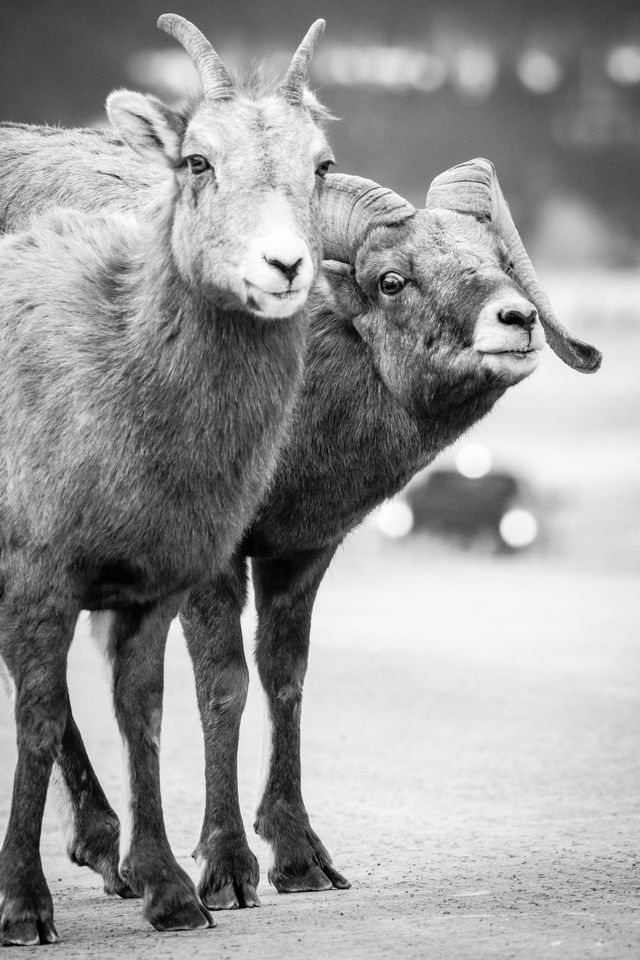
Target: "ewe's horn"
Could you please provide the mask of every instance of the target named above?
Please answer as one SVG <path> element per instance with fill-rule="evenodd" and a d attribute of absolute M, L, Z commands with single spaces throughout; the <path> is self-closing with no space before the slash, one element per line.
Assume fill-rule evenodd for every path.
<path fill-rule="evenodd" d="M 370 230 L 378 226 L 388 226 L 401 223 L 416 215 L 416 209 L 406 200 L 392 191 L 364 178 L 342 174 L 328 174 L 324 180 L 321 197 L 323 245 L 325 259 L 332 259 L 347 263 L 353 263 L 356 255 Z"/>
<path fill-rule="evenodd" d="M 231 76 L 209 42 L 195 26 L 183 17 L 175 14 L 165 14 L 158 17 L 157 26 L 180 43 L 189 55 L 199 75 L 205 99 L 211 100 L 230 99 L 233 94 L 234 84 Z"/>
<path fill-rule="evenodd" d="M 486 159 L 478 158 L 448 169 L 432 182 L 427 194 L 426 209 L 445 208 L 474 216 L 478 220 L 491 221 L 510 252 L 514 266 L 515 278 L 537 309 L 550 346 L 564 362 L 575 369 L 585 373 L 595 372 L 600 366 L 603 356 L 595 347 L 576 338 L 556 317 L 548 297 L 541 285 L 513 221 L 506 201 L 502 193 L 493 164 Z"/>
<path fill-rule="evenodd" d="M 295 106 L 302 103 L 304 91 L 308 78 L 308 72 L 310 63 L 318 43 L 323 35 L 326 23 L 323 19 L 318 19 L 312 24 L 294 55 L 279 88 L 285 99 Z"/>

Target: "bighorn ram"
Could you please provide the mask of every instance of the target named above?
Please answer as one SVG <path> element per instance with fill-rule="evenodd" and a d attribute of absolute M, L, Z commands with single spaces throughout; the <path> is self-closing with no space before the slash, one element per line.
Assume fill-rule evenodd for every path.
<path fill-rule="evenodd" d="M 130 828 L 121 837 L 119 877 L 110 848 L 106 879 L 120 892 L 143 895 L 145 916 L 160 930 L 212 926 L 211 917 L 169 849 L 161 811 L 158 764 L 165 634 L 187 590 L 200 586 L 228 561 L 273 470 L 276 450 L 301 377 L 306 323 L 302 312 L 319 262 L 318 199 L 331 153 L 320 125 L 323 111 L 305 89 L 308 63 L 325 24 L 318 20 L 304 37 L 277 92 L 238 86 L 197 28 L 178 16 L 164 15 L 158 25 L 181 42 L 192 57 L 202 80 L 203 97 L 184 114 L 170 109 L 155 98 L 121 90 L 109 96 L 107 111 L 118 134 L 143 158 L 158 186 L 144 219 L 117 212 L 88 214 L 60 209 L 48 212 L 25 232 L 0 241 L 0 518 L 1 656 L 15 697 L 18 755 L 11 814 L 0 857 L 0 934 L 3 945 L 56 942 L 52 903 L 38 854 L 41 820 L 52 765 L 58 755 L 62 786 L 80 806 L 93 800 L 91 785 L 77 779 L 83 747 L 71 714 L 66 685 L 66 655 L 80 609 L 110 612 L 98 614 L 128 771 Z"/>
<path fill-rule="evenodd" d="M 491 163 L 479 159 L 446 172 L 430 186 L 425 210 L 416 210 L 396 195 L 360 178 L 327 177 L 323 197 L 326 268 L 311 298 L 311 330 L 303 386 L 273 483 L 231 564 L 203 590 L 193 592 L 180 611 L 194 667 L 205 736 L 207 797 L 205 819 L 196 853 L 203 867 L 198 891 L 208 905 L 217 909 L 257 905 L 258 866 L 246 840 L 237 798 L 236 746 L 248 679 L 241 638 L 240 617 L 245 601 L 246 559 L 251 558 L 259 619 L 257 657 L 272 722 L 272 748 L 268 778 L 255 826 L 273 847 L 272 881 L 280 892 L 348 886 L 310 825 L 300 790 L 299 724 L 312 610 L 317 589 L 338 545 L 372 508 L 397 490 L 459 435 L 489 411 L 500 395 L 535 369 L 546 336 L 555 351 L 568 365 L 588 373 L 600 365 L 599 351 L 576 339 L 557 322 L 516 232 Z M 144 179 L 119 147 L 89 133 L 66 146 L 75 163 L 86 166 L 84 184 L 69 200 L 85 204 L 89 182 L 93 184 L 92 203 L 142 204 Z M 75 768 L 75 803 L 83 861 L 104 874 L 104 862 L 114 862 L 113 811 L 109 808 L 78 740 L 60 761 Z M 42 205 L 42 196 L 27 197 L 27 183 L 5 204 L 4 219 L 24 215 L 25 204 Z M 111 186 L 118 197 L 104 198 L 103 184 L 109 179 L 101 153 L 121 171 Z M 91 811 L 77 802 L 81 775 L 91 784 Z M 61 175 L 57 170 L 49 182 L 53 191 Z M 30 155 L 24 160 L 37 170 L 38 160 Z M 25 130 L 8 131 L 18 140 Z"/>

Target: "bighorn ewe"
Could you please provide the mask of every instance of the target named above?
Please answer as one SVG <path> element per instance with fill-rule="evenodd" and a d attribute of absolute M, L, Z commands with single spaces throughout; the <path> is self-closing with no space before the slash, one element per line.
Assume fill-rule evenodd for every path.
<path fill-rule="evenodd" d="M 56 942 L 52 904 L 38 854 L 41 820 L 52 764 L 59 754 L 63 790 L 79 789 L 80 809 L 102 795 L 81 777 L 82 744 L 71 715 L 66 685 L 66 658 L 79 610 L 112 611 L 101 635 L 113 677 L 113 695 L 128 769 L 130 828 L 121 838 L 119 879 L 111 862 L 110 881 L 122 892 L 144 895 L 144 913 L 158 930 L 209 927 L 212 919 L 170 851 L 161 811 L 158 762 L 165 634 L 187 590 L 200 586 L 227 562 L 274 467 L 274 454 L 301 375 L 305 328 L 303 309 L 319 259 L 318 210 L 322 179 L 332 155 L 318 122 L 324 112 L 304 90 L 308 63 L 325 24 L 318 20 L 304 38 L 277 92 L 240 88 L 197 29 L 178 16 L 164 15 L 158 25 L 181 42 L 199 70 L 204 97 L 183 115 L 153 98 L 124 91 L 109 96 L 108 113 L 117 132 L 154 170 L 144 176 L 161 181 L 143 221 L 116 212 L 90 215 L 57 208 L 42 217 L 26 232 L 0 242 L 1 464 L 0 468 L 1 604 L 0 652 L 15 695 L 18 753 L 12 808 L 0 860 L 0 933 L 3 945 Z"/>
<path fill-rule="evenodd" d="M 303 388 L 273 484 L 232 563 L 205 590 L 192 593 L 181 614 L 193 662 L 205 734 L 207 793 L 205 818 L 196 854 L 203 863 L 199 891 L 211 908 L 257 905 L 258 865 L 247 844 L 237 799 L 236 746 L 248 679 L 240 631 L 240 614 L 245 603 L 245 560 L 251 556 L 259 617 L 257 657 L 273 723 L 270 771 L 255 827 L 273 846 L 272 882 L 282 891 L 348 886 L 309 824 L 300 789 L 299 722 L 313 601 L 334 552 L 348 531 L 491 408 L 502 393 L 535 369 L 543 342 L 540 320 L 553 347 L 569 365 L 587 372 L 600 366 L 599 352 L 571 336 L 556 320 L 519 239 L 491 164 L 479 159 L 438 176 L 427 193 L 427 210 L 417 211 L 396 195 L 358 178 L 327 177 L 323 199 L 325 254 L 333 259 L 312 297 L 312 321 Z M 107 828 L 115 816 L 106 804 L 89 763 L 76 742 L 62 761 L 75 766 L 77 785 L 83 772 L 101 800 L 82 810 L 74 798 L 88 863 L 99 870 L 114 842 Z M 90 147 L 79 143 L 71 153 L 85 156 L 94 181 L 93 202 L 100 200 L 105 168 L 95 136 Z M 144 185 L 116 145 L 107 147 L 113 163 L 123 163 L 117 203 L 132 203 L 131 181 Z M 84 202 L 87 182 L 72 202 Z"/>

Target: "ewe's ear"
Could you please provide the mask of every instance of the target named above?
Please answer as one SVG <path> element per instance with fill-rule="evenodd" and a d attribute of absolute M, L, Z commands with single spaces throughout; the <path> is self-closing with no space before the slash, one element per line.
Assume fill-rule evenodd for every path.
<path fill-rule="evenodd" d="M 362 312 L 361 292 L 356 280 L 354 269 L 350 265 L 331 260 L 323 260 L 316 282 L 316 287 L 319 297 L 326 303 L 333 314 L 351 322 Z"/>
<path fill-rule="evenodd" d="M 181 161 L 181 142 L 184 131 L 184 122 L 181 116 L 176 113 L 155 97 L 125 90 L 113 92 L 107 99 L 106 110 L 113 127 L 129 147 L 152 162 L 172 167 Z"/>

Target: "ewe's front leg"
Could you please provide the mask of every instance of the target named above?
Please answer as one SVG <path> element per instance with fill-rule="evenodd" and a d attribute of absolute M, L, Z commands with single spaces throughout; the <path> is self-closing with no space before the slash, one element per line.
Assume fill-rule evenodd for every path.
<path fill-rule="evenodd" d="M 259 674 L 266 694 L 271 731 L 270 755 L 266 783 L 255 821 L 256 832 L 272 846 L 272 856 L 269 879 L 279 892 L 313 891 L 349 887 L 349 882 L 333 868 L 331 858 L 310 825 L 301 792 L 300 725 L 303 685 L 307 667 L 311 616 L 317 590 L 334 552 L 333 547 L 322 552 L 272 560 L 258 559 L 253 561 L 253 575 L 259 621 L 256 652 Z"/>
<path fill-rule="evenodd" d="M 52 778 L 55 789 L 56 802 L 65 837 L 67 852 L 71 861 L 80 866 L 87 866 L 103 877 L 105 893 L 130 898 L 137 896 L 118 874 L 120 826 L 118 818 L 108 801 L 88 757 L 82 738 L 72 714 L 67 691 L 67 707 L 66 724 L 59 754 L 54 765 Z"/>
<path fill-rule="evenodd" d="M 129 793 L 128 822 L 123 825 L 120 842 L 120 875 L 144 901 L 144 914 L 157 930 L 179 930 L 213 926 L 211 916 L 199 901 L 192 881 L 177 863 L 170 849 L 164 825 L 160 793 L 159 751 L 162 713 L 164 653 L 167 634 L 171 620 L 177 609 L 174 603 L 165 603 L 149 608 L 133 608 L 115 613 L 106 649 L 113 670 L 113 693 L 116 716 L 122 737 L 125 773 Z"/>
<path fill-rule="evenodd" d="M 5 945 L 34 945 L 58 942 L 58 937 L 53 921 L 52 899 L 43 873 L 39 850 L 42 819 L 52 765 L 59 750 L 65 726 L 67 654 L 78 612 L 73 603 L 65 604 L 40 596 L 11 596 L 9 585 L 0 613 L 0 656 L 8 674 L 10 691 L 14 699 L 18 751 L 10 817 L 0 856 L 0 944 Z M 40 581 L 39 572 L 27 571 L 23 579 Z"/>
<path fill-rule="evenodd" d="M 259 879 L 259 868 L 256 858 L 249 848 L 240 812 L 237 777 L 237 756 L 240 722 L 246 699 L 249 678 L 243 647 L 240 619 L 246 596 L 246 562 L 238 556 L 226 573 L 217 577 L 206 592 L 193 593 L 181 611 L 181 620 L 193 664 L 199 708 L 204 732 L 206 795 L 205 813 L 200 839 L 194 855 L 201 867 L 198 891 L 204 903 L 213 910 L 260 906 L 256 890 Z"/>

